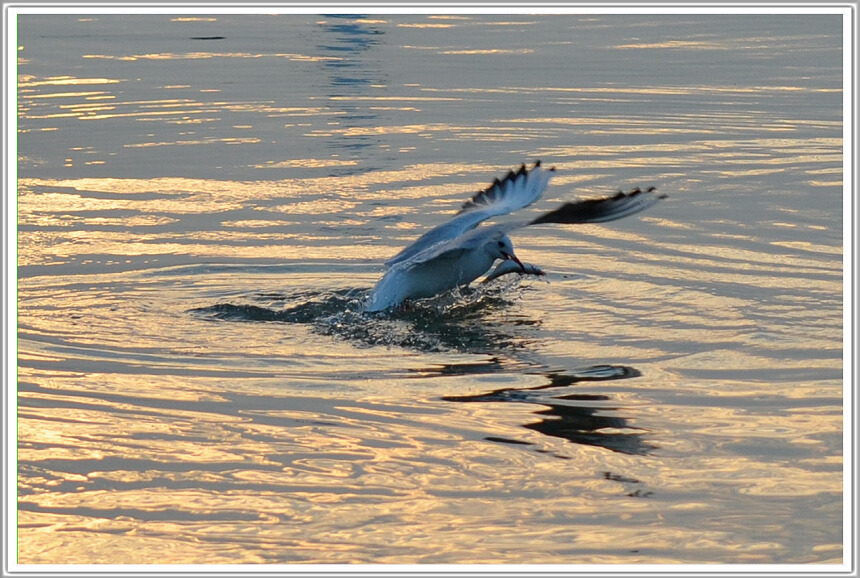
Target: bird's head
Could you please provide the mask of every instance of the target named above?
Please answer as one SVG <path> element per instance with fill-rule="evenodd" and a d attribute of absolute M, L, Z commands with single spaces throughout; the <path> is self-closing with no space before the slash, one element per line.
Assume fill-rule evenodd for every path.
<path fill-rule="evenodd" d="M 485 247 L 490 255 L 497 259 L 506 260 L 512 260 L 518 264 L 523 271 L 526 271 L 522 263 L 516 256 L 511 241 L 507 235 L 502 235 L 489 241 Z"/>

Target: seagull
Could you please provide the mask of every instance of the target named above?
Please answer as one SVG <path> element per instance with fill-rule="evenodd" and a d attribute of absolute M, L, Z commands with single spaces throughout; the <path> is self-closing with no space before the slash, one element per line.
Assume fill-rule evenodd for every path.
<path fill-rule="evenodd" d="M 569 202 L 534 219 L 478 227 L 487 219 L 506 215 L 529 206 L 540 197 L 555 172 L 555 168 L 544 169 L 538 159 L 530 170 L 523 163 L 517 172 L 510 170 L 502 180 L 496 178 L 488 188 L 480 191 L 462 205 L 461 209 L 452 219 L 428 231 L 385 263 L 387 270 L 371 291 L 364 310 L 374 312 L 396 307 L 409 300 L 431 297 L 470 283 L 490 270 L 496 261 L 502 261 L 486 278 L 485 283 L 508 273 L 543 275 L 541 268 L 523 262 L 516 256 L 508 234 L 527 226 L 546 224 L 573 224 L 609 222 L 643 211 L 666 197 L 651 187 L 644 190 L 637 188 L 627 193 L 619 192 L 610 197 Z"/>

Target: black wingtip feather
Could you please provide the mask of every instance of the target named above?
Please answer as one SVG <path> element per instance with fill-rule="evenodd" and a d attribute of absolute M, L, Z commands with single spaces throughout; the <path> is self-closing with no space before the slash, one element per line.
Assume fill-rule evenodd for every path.
<path fill-rule="evenodd" d="M 577 224 L 593 222 L 603 222 L 616 219 L 642 210 L 651 205 L 644 205 L 631 212 L 624 210 L 619 210 L 618 202 L 625 203 L 620 206 L 631 207 L 624 201 L 656 191 L 656 187 L 651 187 L 644 191 L 638 187 L 628 193 L 620 191 L 614 195 L 600 199 L 591 199 L 575 202 L 566 203 L 557 209 L 541 216 L 530 222 L 529 225 L 554 223 L 561 224 Z M 656 199 L 664 199 L 669 195 L 662 194 L 656 195 Z"/>
<path fill-rule="evenodd" d="M 542 166 L 539 159 L 531 170 L 524 163 L 515 171 L 511 170 L 501 179 L 495 178 L 490 186 L 485 189 L 478 192 L 469 200 L 462 204 L 461 210 L 465 210 L 482 204 L 486 204 L 487 200 L 491 201 L 495 199 L 497 194 L 509 180 L 513 181 L 525 175 L 527 179 L 530 171 Z M 548 170 L 555 171 L 554 167 Z"/>

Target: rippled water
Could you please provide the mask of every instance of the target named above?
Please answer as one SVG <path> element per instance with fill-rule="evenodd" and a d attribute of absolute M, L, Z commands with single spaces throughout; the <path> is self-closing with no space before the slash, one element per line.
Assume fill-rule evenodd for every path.
<path fill-rule="evenodd" d="M 843 554 L 843 323 L 842 38 L 840 16 L 694 15 L 241 16 L 22 15 L 18 28 L 18 561 L 22 563 L 842 563 Z M 360 304 L 392 255 L 506 170 L 538 158 L 558 171 L 536 212 L 570 199 L 653 185 L 670 197 L 644 215 L 601 226 L 535 227 L 513 238 L 520 257 L 547 270 L 545 279 L 505 279 L 384 314 L 363 314 Z"/>

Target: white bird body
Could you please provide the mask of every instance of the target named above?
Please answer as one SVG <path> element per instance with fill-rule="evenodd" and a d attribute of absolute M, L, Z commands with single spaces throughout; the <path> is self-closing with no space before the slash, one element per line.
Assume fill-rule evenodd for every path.
<path fill-rule="evenodd" d="M 501 181 L 496 179 L 491 186 L 475 195 L 453 219 L 428 231 L 386 263 L 389 268 L 373 289 L 366 305 L 366 311 L 378 311 L 397 306 L 409 299 L 430 297 L 470 283 L 488 271 L 498 259 L 503 261 L 485 281 L 513 272 L 542 275 L 542 271 L 535 266 L 523 264 L 515 255 L 508 233 L 524 226 L 548 223 L 572 224 L 609 221 L 642 211 L 665 196 L 651 195 L 653 188 L 643 191 L 638 189 L 626 194 L 620 192 L 612 197 L 568 203 L 533 220 L 477 228 L 480 223 L 492 217 L 504 215 L 530 205 L 541 196 L 555 169 L 543 170 L 539 160 L 529 171 L 523 164 L 517 173 L 510 171 Z"/>
<path fill-rule="evenodd" d="M 488 271 L 497 259 L 510 260 L 519 264 L 519 260 L 514 255 L 511 243 L 503 231 L 497 228 L 487 228 L 470 231 L 454 239 L 437 243 L 407 259 L 396 261 L 388 270 L 372 291 L 367 307 L 367 311 L 377 311 L 398 305 L 407 299 L 430 297 L 470 283 Z"/>

